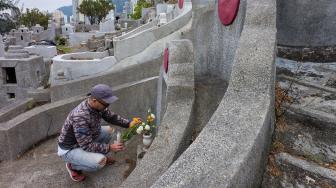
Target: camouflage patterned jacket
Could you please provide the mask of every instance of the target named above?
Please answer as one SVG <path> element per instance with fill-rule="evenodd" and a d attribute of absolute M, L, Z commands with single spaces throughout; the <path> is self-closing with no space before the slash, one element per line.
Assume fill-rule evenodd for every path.
<path fill-rule="evenodd" d="M 109 123 L 123 127 L 128 128 L 130 121 L 123 118 L 107 109 L 102 112 L 100 112 L 92 108 L 88 104 L 88 100 L 84 100 L 86 101 L 81 102 L 77 107 L 70 112 L 62 128 L 61 133 L 58 139 L 58 144 L 61 149 L 65 150 L 69 150 L 80 147 L 84 150 L 90 152 L 101 153 L 105 154 L 109 152 L 109 145 L 107 144 L 94 142 L 95 139 L 97 139 L 100 133 L 101 126 L 100 123 L 102 118 Z"/>

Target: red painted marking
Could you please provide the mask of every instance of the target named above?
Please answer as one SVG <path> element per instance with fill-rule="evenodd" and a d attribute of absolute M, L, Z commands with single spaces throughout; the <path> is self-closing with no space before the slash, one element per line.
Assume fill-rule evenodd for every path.
<path fill-rule="evenodd" d="M 169 60 L 169 52 L 168 48 L 165 48 L 164 53 L 164 64 L 163 64 L 165 72 L 167 73 L 168 72 Z"/>
<path fill-rule="evenodd" d="M 184 0 L 178 0 L 178 4 L 180 9 L 182 9 L 184 4 Z"/>
<path fill-rule="evenodd" d="M 222 24 L 226 26 L 232 24 L 236 17 L 238 12 L 240 1 L 241 0 L 218 0 L 218 12 L 219 18 Z"/>

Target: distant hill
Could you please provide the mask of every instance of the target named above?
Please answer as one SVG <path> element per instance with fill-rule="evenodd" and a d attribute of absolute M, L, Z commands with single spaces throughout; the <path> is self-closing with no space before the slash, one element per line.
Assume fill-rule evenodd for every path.
<path fill-rule="evenodd" d="M 65 14 L 63 15 L 66 15 L 68 16 L 68 18 L 73 15 L 72 10 L 72 5 L 68 5 L 70 6 L 64 6 L 57 9 L 61 11 Z"/>

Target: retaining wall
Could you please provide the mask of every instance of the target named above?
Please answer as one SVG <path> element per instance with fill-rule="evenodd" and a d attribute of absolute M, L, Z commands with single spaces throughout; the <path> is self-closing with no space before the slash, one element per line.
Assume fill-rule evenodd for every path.
<path fill-rule="evenodd" d="M 13 119 L 5 123 L 0 123 L 0 160 L 15 159 L 35 144 L 47 138 L 52 135 L 58 134 L 69 112 L 82 101 L 86 98 L 82 96 L 76 96 L 71 98 L 66 99 L 38 107 L 20 115 Z M 155 109 L 156 104 L 157 86 L 157 77 L 152 77 L 136 82 L 124 84 L 115 90 L 115 94 L 119 97 L 118 101 L 112 104 L 110 108 L 114 111 L 127 118 L 143 116 L 146 114 L 148 108 Z"/>
<path fill-rule="evenodd" d="M 278 51 L 278 56 L 299 61 L 313 61 L 322 62 L 326 61 L 332 62 L 336 61 L 336 38 L 335 34 L 336 28 L 336 1 L 332 0 L 322 0 L 318 1 L 312 0 L 277 0 L 277 41 L 279 46 Z"/>
<path fill-rule="evenodd" d="M 19 99 L 9 105 L 5 107 L 0 109 L 0 123 L 3 122 L 5 122 L 17 116 L 22 113 L 23 113 L 33 107 L 33 106 L 35 102 L 32 98 L 28 98 L 26 99 L 19 100 L 21 99 Z"/>
<path fill-rule="evenodd" d="M 70 96 L 75 96 L 87 92 L 88 89 L 99 83 L 106 84 L 114 86 L 118 86 L 125 83 L 132 82 L 146 78 L 156 76 L 158 75 L 159 68 L 161 64 L 161 57 L 159 56 L 154 59 L 141 63 L 136 63 L 130 66 L 120 68 L 120 66 L 113 70 L 113 71 L 101 74 L 89 76 L 85 78 L 75 80 L 63 83 L 56 84 L 51 87 L 51 101 L 56 101 L 64 99 Z"/>

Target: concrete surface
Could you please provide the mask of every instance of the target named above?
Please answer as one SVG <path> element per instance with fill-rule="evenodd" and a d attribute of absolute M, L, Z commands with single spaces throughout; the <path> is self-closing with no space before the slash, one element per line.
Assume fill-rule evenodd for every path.
<path fill-rule="evenodd" d="M 320 61 L 327 62 L 336 61 L 336 39 L 334 32 L 336 29 L 336 11 L 335 13 L 336 6 L 336 2 L 332 0 L 320 0 L 322 1 L 306 0 L 303 1 L 299 0 L 279 0 L 277 3 L 277 28 L 278 56 L 303 61 Z"/>
<path fill-rule="evenodd" d="M 227 82 L 217 77 L 199 76 L 195 82 L 195 106 L 193 114 L 195 114 L 193 117 L 193 141 L 207 124 L 218 107 L 224 96 L 228 86 Z"/>
<path fill-rule="evenodd" d="M 22 113 L 23 113 L 29 110 L 34 107 L 35 101 L 31 98 L 25 98 L 27 99 L 17 100 L 4 108 L 0 108 L 0 123 L 8 121 Z"/>
<path fill-rule="evenodd" d="M 319 1 L 311 0 L 303 0 L 305 1 L 297 0 L 278 0 L 277 3 L 277 41 L 279 45 L 288 46 L 308 47 L 311 46 L 336 46 L 336 36 L 333 34 L 336 29 L 336 10 L 336 1 L 330 0 L 323 0 Z"/>
<path fill-rule="evenodd" d="M 231 77 L 227 91 L 217 109 L 208 123 L 196 139 L 189 147 L 170 167 L 155 183 L 152 187 L 257 187 L 261 185 L 262 177 L 266 158 L 271 140 L 271 134 L 273 129 L 274 119 L 274 77 L 275 73 L 274 58 L 274 53 L 276 33 L 275 24 L 275 1 L 271 0 L 254 1 L 248 0 L 245 5 L 243 0 L 241 6 L 246 5 L 246 14 L 243 30 L 238 45 L 232 69 Z M 240 11 L 244 11 L 245 9 L 241 7 Z"/>
<path fill-rule="evenodd" d="M 202 0 L 204 1 L 193 1 L 193 27 L 192 25 L 193 34 L 192 38 L 195 49 L 195 58 L 196 62 L 195 67 L 196 76 L 202 76 L 207 75 L 220 78 L 227 82 L 229 81 L 236 51 L 245 20 L 246 4 L 246 0 L 241 1 L 238 13 L 236 18 L 232 25 L 224 27 L 219 20 L 217 4 L 214 0 L 208 1 Z"/>
<path fill-rule="evenodd" d="M 28 152 L 24 154 L 21 158 L 15 161 L 6 161 L 0 163 L 0 177 L 1 187 L 12 188 L 48 188 L 71 187 L 75 188 L 88 187 L 92 188 L 113 187 L 118 187 L 124 179 L 124 175 L 127 170 L 132 170 L 127 162 L 125 162 L 125 159 L 135 159 L 134 149 L 127 147 L 126 151 L 116 154 L 112 153 L 111 155 L 117 159 L 117 163 L 105 167 L 99 171 L 85 174 L 87 176 L 85 181 L 78 183 L 71 180 L 65 167 L 65 164 L 61 158 L 57 156 L 57 147 L 56 138 L 53 137 L 38 145 Z"/>
<path fill-rule="evenodd" d="M 48 46 L 40 45 L 37 45 L 33 46 L 25 47 L 24 49 L 28 51 L 29 53 L 38 55 L 44 57 L 42 58 L 50 59 L 56 56 L 57 56 L 57 51 L 56 46 Z"/>

